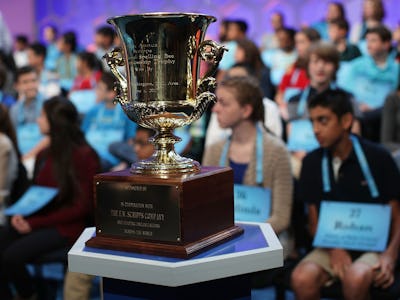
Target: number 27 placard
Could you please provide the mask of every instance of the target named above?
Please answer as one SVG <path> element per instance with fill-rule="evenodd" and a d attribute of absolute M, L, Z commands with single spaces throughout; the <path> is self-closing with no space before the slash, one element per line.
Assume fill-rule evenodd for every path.
<path fill-rule="evenodd" d="M 313 243 L 314 247 L 329 248 L 339 248 L 351 250 L 370 251 L 375 251 L 380 252 L 385 250 L 388 239 L 391 214 L 391 209 L 389 205 L 377 204 L 371 204 L 348 202 L 322 201 L 320 209 L 318 225 L 316 234 Z"/>

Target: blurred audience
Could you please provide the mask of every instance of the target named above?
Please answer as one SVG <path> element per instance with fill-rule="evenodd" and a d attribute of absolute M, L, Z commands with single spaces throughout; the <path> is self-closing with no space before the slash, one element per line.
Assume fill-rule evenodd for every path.
<path fill-rule="evenodd" d="M 289 67 L 283 76 L 278 88 L 275 98 L 276 103 L 279 105 L 282 117 L 286 120 L 288 119 L 287 108 L 287 103 L 290 98 L 304 89 L 308 85 L 309 81 L 307 69 L 309 50 L 312 44 L 320 40 L 320 35 L 315 29 L 309 28 L 305 28 L 298 31 L 295 36 L 295 45 L 297 53 L 297 58 L 293 65 Z"/>
<path fill-rule="evenodd" d="M 253 70 L 253 74 L 258 80 L 264 96 L 270 99 L 274 98 L 275 90 L 274 86 L 271 81 L 270 74 L 270 70 L 264 63 L 261 58 L 260 51 L 255 43 L 248 39 L 238 39 L 237 42 L 237 46 L 235 54 L 235 64 L 245 64 Z"/>
<path fill-rule="evenodd" d="M 394 57 L 390 55 L 391 43 L 391 32 L 384 26 L 377 26 L 368 29 L 366 33 L 366 38 L 368 49 L 368 55 L 364 55 L 352 61 L 345 74 L 342 73 L 338 84 L 345 89 L 353 94 L 356 98 L 359 110 L 363 112 L 362 127 L 363 136 L 374 141 L 379 142 L 381 116 L 384 100 L 389 93 L 397 89 L 399 82 L 399 63 L 395 61 Z"/>
<path fill-rule="evenodd" d="M 333 21 L 341 20 L 345 20 L 346 19 L 346 15 L 344 7 L 344 5 L 340 2 L 334 1 L 332 1 L 328 3 L 326 15 L 324 19 L 311 25 L 311 27 L 318 31 L 322 39 L 323 40 L 327 41 L 329 40 L 329 36 L 328 32 L 329 24 Z"/>
<path fill-rule="evenodd" d="M 66 94 L 73 86 L 73 82 L 77 75 L 77 57 L 76 53 L 77 47 L 77 42 L 76 33 L 70 31 L 63 34 L 57 41 L 57 46 L 60 52 L 57 62 L 56 71 L 59 75 L 60 79 L 60 85 Z"/>
<path fill-rule="evenodd" d="M 263 51 L 269 49 L 274 49 L 278 48 L 278 44 L 277 31 L 285 27 L 285 21 L 284 14 L 281 12 L 273 12 L 271 15 L 270 19 L 271 29 L 272 27 L 272 32 L 267 33 L 262 36 L 260 51 Z"/>
<path fill-rule="evenodd" d="M 13 57 L 17 68 L 20 68 L 28 65 L 28 57 L 27 50 L 29 45 L 29 41 L 27 36 L 25 35 L 17 35 L 15 38 L 14 44 Z"/>
<path fill-rule="evenodd" d="M 329 41 L 331 41 L 336 47 L 340 54 L 340 60 L 341 62 L 345 61 L 349 61 L 362 55 L 357 46 L 348 42 L 348 36 L 349 26 L 348 22 L 344 19 L 339 19 L 337 20 L 333 20 L 329 23 L 328 28 Z"/>
<path fill-rule="evenodd" d="M 281 81 L 284 74 L 288 68 L 290 66 L 294 63 L 297 57 L 297 53 L 295 49 L 295 35 L 296 31 L 291 28 L 280 28 L 276 33 L 278 41 L 278 49 L 267 50 L 263 51 L 262 56 L 262 60 L 264 61 L 265 65 L 269 67 L 271 71 L 271 80 L 274 86 L 278 86 Z"/>
<path fill-rule="evenodd" d="M 113 88 L 115 79 L 111 73 L 104 73 L 101 77 L 97 85 L 96 90 L 97 104 L 85 114 L 81 127 L 90 145 L 96 150 L 100 157 L 103 171 L 107 171 L 120 162 L 120 160 L 109 152 L 109 147 L 112 142 L 121 142 L 135 136 L 136 128 L 136 124 L 129 119 L 123 111 L 120 105 L 116 105 L 113 101 L 116 96 L 116 93 Z"/>
<path fill-rule="evenodd" d="M 44 27 L 43 32 L 43 38 L 45 43 L 46 49 L 46 56 L 44 64 L 45 65 L 45 69 L 49 70 L 54 71 L 56 70 L 58 57 L 60 56 L 60 52 L 57 46 L 58 32 L 58 30 L 56 26 L 52 25 L 48 25 Z"/>
<path fill-rule="evenodd" d="M 4 105 L 0 104 L 0 228 L 6 224 L 6 218 L 4 214 L 4 209 L 10 201 L 10 197 L 12 186 L 18 175 L 18 160 L 19 154 L 15 130 L 9 117 L 7 108 Z"/>
<path fill-rule="evenodd" d="M 34 68 L 39 75 L 40 81 L 39 88 L 39 92 L 46 99 L 60 94 L 61 90 L 60 88 L 58 74 L 50 70 L 45 68 L 45 61 L 47 53 L 46 47 L 42 44 L 37 42 L 30 45 L 29 46 L 27 51 L 28 55 L 28 61 L 30 66 Z"/>
<path fill-rule="evenodd" d="M 39 78 L 38 74 L 34 68 L 29 66 L 25 66 L 17 70 L 15 82 L 15 86 L 18 93 L 18 101 L 10 108 L 10 116 L 17 133 L 17 138 L 21 153 L 26 158 L 33 158 L 43 147 L 47 145 L 46 138 L 43 138 L 38 125 L 36 121 L 40 114 L 41 108 L 42 110 L 43 97 L 39 92 Z"/>
<path fill-rule="evenodd" d="M 0 270 L 0 298 L 6 300 L 16 299 L 13 295 L 14 291 L 10 289 L 9 283 L 14 283 L 16 296 L 20 299 L 36 299 L 37 288 L 26 266 L 34 259 L 42 255 L 55 250 L 70 247 L 81 233 L 87 224 L 88 220 L 93 218 L 93 177 L 99 170 L 99 162 L 96 154 L 86 142 L 84 136 L 79 127 L 79 115 L 71 102 L 61 97 L 54 97 L 44 103 L 38 121 L 41 133 L 49 137 L 50 143 L 48 148 L 42 150 L 39 154 L 36 162 L 33 182 L 37 185 L 57 188 L 58 192 L 54 199 L 42 209 L 28 216 L 16 215 L 11 216 L 10 226 L 1 230 L 0 237 L 0 253 L 1 259 Z"/>

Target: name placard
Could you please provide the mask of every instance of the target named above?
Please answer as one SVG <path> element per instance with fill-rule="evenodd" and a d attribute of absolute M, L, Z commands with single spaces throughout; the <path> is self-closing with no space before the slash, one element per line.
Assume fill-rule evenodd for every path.
<path fill-rule="evenodd" d="M 348 202 L 322 201 L 321 205 L 317 230 L 313 243 L 314 246 L 325 248 L 339 248 L 351 250 L 370 251 L 375 251 L 380 252 L 385 250 L 388 241 L 391 212 L 390 206 L 381 204 L 371 204 Z"/>
<path fill-rule="evenodd" d="M 264 222 L 268 219 L 270 215 L 271 199 L 271 192 L 269 188 L 260 187 L 256 186 L 250 186 L 235 184 L 234 187 L 234 209 L 235 221 L 263 222 Z"/>
<path fill-rule="evenodd" d="M 58 189 L 49 187 L 33 185 L 26 191 L 20 199 L 12 205 L 6 209 L 5 208 L 4 214 L 9 216 L 16 215 L 28 216 L 39 210 L 49 203 L 58 193 Z"/>

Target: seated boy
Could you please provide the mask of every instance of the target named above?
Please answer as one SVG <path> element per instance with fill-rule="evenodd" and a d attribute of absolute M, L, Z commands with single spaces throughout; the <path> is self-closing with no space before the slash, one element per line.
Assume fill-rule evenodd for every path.
<path fill-rule="evenodd" d="M 90 110 L 88 112 L 84 117 L 82 124 L 82 129 L 85 134 L 86 138 L 90 144 L 97 152 L 101 159 L 102 169 L 105 171 L 109 170 L 120 162 L 117 158 L 110 153 L 108 149 L 110 144 L 114 142 L 122 141 L 134 136 L 136 131 L 136 123 L 128 119 L 120 106 L 113 103 L 116 93 L 113 89 L 114 85 L 114 76 L 110 73 L 104 73 L 101 78 L 96 87 L 96 96 L 99 103 Z"/>
<path fill-rule="evenodd" d="M 354 119 L 352 104 L 347 94 L 342 91 L 336 90 L 322 93 L 313 98 L 308 104 L 308 108 L 313 127 L 314 133 L 320 145 L 318 149 L 311 152 L 304 158 L 301 173 L 299 187 L 299 197 L 308 204 L 309 222 L 309 228 L 312 235 L 316 234 L 320 204 L 322 200 L 362 202 L 374 204 L 388 204 L 391 208 L 391 226 L 388 245 L 382 253 L 371 252 L 351 251 L 335 248 L 316 248 L 304 258 L 294 270 L 292 274 L 292 287 L 298 299 L 320 299 L 320 288 L 332 281 L 337 279 L 341 280 L 345 299 L 368 299 L 368 293 L 371 286 L 386 288 L 394 282 L 393 272 L 399 252 L 400 234 L 400 213 L 399 209 L 400 189 L 400 174 L 390 154 L 380 146 L 350 134 L 350 130 Z M 323 172 L 322 161 L 325 156 L 328 161 L 327 173 Z M 360 163 L 361 151 L 365 155 L 366 163 Z M 361 150 L 356 150 L 359 144 Z"/>

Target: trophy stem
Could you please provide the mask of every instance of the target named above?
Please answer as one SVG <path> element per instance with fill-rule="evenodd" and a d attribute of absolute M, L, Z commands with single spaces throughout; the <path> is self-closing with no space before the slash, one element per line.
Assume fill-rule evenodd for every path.
<path fill-rule="evenodd" d="M 173 128 L 161 128 L 149 141 L 155 145 L 155 151 L 151 158 L 146 160 L 142 160 L 132 164 L 131 173 L 136 174 L 163 175 L 177 175 L 194 173 L 198 173 L 200 170 L 200 164 L 196 161 L 189 158 L 182 157 L 174 151 L 174 144 L 182 140 L 173 134 Z"/>

